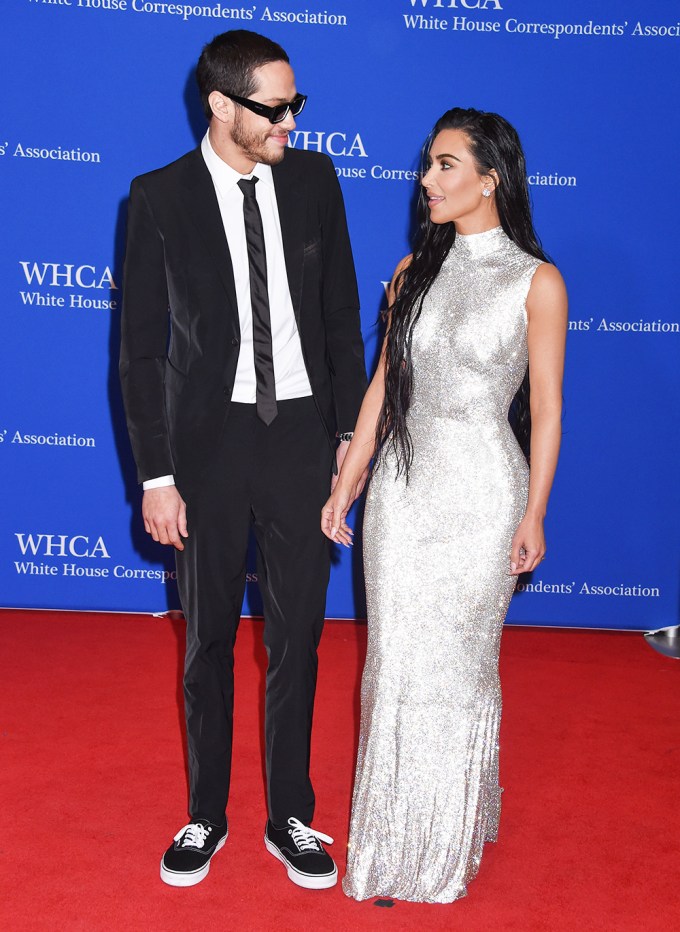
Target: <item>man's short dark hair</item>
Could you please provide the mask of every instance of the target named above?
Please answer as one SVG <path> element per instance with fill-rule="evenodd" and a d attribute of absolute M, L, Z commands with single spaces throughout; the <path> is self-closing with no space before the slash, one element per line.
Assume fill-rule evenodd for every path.
<path fill-rule="evenodd" d="M 255 70 L 270 62 L 282 61 L 288 63 L 289 59 L 283 48 L 275 42 L 257 33 L 246 30 L 231 30 L 217 36 L 203 48 L 196 70 L 196 75 L 203 108 L 208 120 L 213 116 L 208 100 L 210 93 L 217 91 L 224 94 L 230 93 L 242 97 L 248 97 L 258 88 L 254 74 Z"/>

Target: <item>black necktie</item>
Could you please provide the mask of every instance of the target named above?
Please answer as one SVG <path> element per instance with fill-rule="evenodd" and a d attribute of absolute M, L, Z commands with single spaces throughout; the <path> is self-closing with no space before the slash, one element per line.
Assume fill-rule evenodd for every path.
<path fill-rule="evenodd" d="M 238 185 L 244 196 L 244 216 L 249 265 L 250 289 L 252 316 L 254 357 L 256 381 L 256 408 L 258 416 L 268 426 L 277 415 L 270 312 L 268 297 L 266 256 L 262 220 L 255 194 L 255 188 L 258 178 L 238 180 Z"/>

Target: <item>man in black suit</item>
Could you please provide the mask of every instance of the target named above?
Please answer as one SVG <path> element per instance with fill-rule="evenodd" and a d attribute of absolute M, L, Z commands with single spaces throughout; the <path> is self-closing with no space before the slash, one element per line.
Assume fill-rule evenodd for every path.
<path fill-rule="evenodd" d="M 307 99 L 298 94 L 287 54 L 274 41 L 241 29 L 218 35 L 202 52 L 196 74 L 210 128 L 199 147 L 168 166 L 134 179 L 130 191 L 120 367 L 129 432 L 143 490 L 144 526 L 156 541 L 176 547 L 179 591 L 188 626 L 184 683 L 190 774 L 190 823 L 179 831 L 161 861 L 161 878 L 173 886 L 191 886 L 206 877 L 212 856 L 226 841 L 233 710 L 233 648 L 243 599 L 248 535 L 253 526 L 258 546 L 258 574 L 265 611 L 265 643 L 268 654 L 265 728 L 269 818 L 265 830 L 265 847 L 284 864 L 292 882 L 313 889 L 335 885 L 338 871 L 319 840 L 332 841 L 311 828 L 315 798 L 309 776 L 310 739 L 319 642 L 331 559 L 318 521 L 335 465 L 343 459 L 366 387 L 355 275 L 341 193 L 331 161 L 324 155 L 287 148 L 288 135 Z"/>

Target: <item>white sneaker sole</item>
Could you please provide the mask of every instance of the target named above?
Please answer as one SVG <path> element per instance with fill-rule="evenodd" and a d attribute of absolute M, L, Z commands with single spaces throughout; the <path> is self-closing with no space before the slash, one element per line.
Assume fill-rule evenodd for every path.
<path fill-rule="evenodd" d="M 295 869 L 285 858 L 274 844 L 270 842 L 265 834 L 264 839 L 265 846 L 269 852 L 281 862 L 286 867 L 288 877 L 292 882 L 301 887 L 308 889 L 325 889 L 330 888 L 336 885 L 338 877 L 337 867 L 334 865 L 333 872 L 325 875 L 309 875 Z"/>
<path fill-rule="evenodd" d="M 226 834 L 218 843 L 209 859 L 203 867 L 198 870 L 191 872 L 173 872 L 164 867 L 163 860 L 161 860 L 160 871 L 160 877 L 163 882 L 169 885 L 177 887 L 189 887 L 200 883 L 207 875 L 209 871 L 212 858 L 224 845 L 228 836 Z"/>

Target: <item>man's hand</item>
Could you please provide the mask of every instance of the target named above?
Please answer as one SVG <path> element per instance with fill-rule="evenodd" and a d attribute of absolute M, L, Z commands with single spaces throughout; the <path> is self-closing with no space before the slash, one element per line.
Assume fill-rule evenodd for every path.
<path fill-rule="evenodd" d="M 182 539 L 188 537 L 186 513 L 186 506 L 175 485 L 143 491 L 142 512 L 145 529 L 152 537 L 156 541 L 162 544 L 172 544 L 177 550 L 181 551 L 185 548 Z"/>

